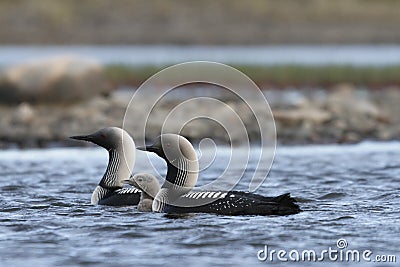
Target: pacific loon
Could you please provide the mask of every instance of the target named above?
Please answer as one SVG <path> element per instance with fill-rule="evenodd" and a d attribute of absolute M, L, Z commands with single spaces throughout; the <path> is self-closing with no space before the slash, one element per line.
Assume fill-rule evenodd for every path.
<path fill-rule="evenodd" d="M 163 134 L 157 138 L 153 145 L 142 147 L 138 147 L 137 149 L 155 153 L 166 161 L 167 165 L 167 175 L 164 183 L 161 188 L 155 196 L 152 205 L 152 211 L 158 212 L 175 213 L 213 213 L 227 215 L 287 215 L 299 213 L 301 210 L 289 193 L 284 194 L 274 197 L 265 197 L 260 195 L 247 192 L 235 191 L 211 191 L 197 192 L 192 190 L 196 183 L 198 178 L 199 167 L 196 153 L 190 142 L 185 138 L 179 135 L 173 134 Z M 129 182 L 131 185 L 140 187 L 135 180 L 131 178 Z"/>
<path fill-rule="evenodd" d="M 88 135 L 72 136 L 72 139 L 88 141 L 98 145 L 106 149 L 109 154 L 109 160 L 107 168 L 100 182 L 93 192 L 91 199 L 92 204 L 115 206 L 136 205 L 139 203 L 141 191 L 135 188 L 124 188 L 124 183 L 130 176 L 135 163 L 135 143 L 129 134 L 123 129 L 116 127 L 107 127 Z"/>

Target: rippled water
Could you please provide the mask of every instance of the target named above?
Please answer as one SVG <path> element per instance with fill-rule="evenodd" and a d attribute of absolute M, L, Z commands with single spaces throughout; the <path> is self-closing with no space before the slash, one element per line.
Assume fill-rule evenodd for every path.
<path fill-rule="evenodd" d="M 163 214 L 141 213 L 132 207 L 107 207 L 90 205 L 90 196 L 104 170 L 107 160 L 107 154 L 104 150 L 92 148 L 13 151 L 0 151 L 0 266 L 75 266 L 79 265 L 98 266 L 190 266 L 221 265 L 244 266 L 272 264 L 268 261 L 262 262 L 257 259 L 257 252 L 267 245 L 274 250 L 311 249 L 318 251 L 331 247 L 337 250 L 336 241 L 343 237 L 348 243 L 347 249 L 372 250 L 373 256 L 379 254 L 397 255 L 397 264 L 400 260 L 398 250 L 400 243 L 400 202 L 399 198 L 400 156 L 400 143 L 364 143 L 359 145 L 331 146 L 279 147 L 269 178 L 257 192 L 264 195 L 275 195 L 289 191 L 299 200 L 304 213 L 283 217 L 241 216 L 236 217 L 201 214 L 179 217 L 169 217 Z M 147 171 L 152 170 L 145 162 L 145 153 L 138 152 L 136 170 Z M 210 168 L 201 175 L 199 182 L 207 182 L 220 170 Z M 161 173 L 165 173 L 165 165 L 155 156 L 152 160 Z M 238 189 L 246 188 L 246 184 L 242 181 Z M 309 261 L 295 264 L 309 266 Z M 254 162 L 250 162 L 248 169 L 254 168 Z M 323 263 L 341 264 L 327 260 Z M 280 263 L 275 257 L 274 263 Z"/>

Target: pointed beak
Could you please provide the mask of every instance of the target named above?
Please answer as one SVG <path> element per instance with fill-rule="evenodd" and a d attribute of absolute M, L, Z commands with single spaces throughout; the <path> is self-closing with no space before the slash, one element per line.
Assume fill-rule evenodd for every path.
<path fill-rule="evenodd" d="M 144 146 L 140 146 L 142 147 L 136 147 L 136 149 L 143 151 L 147 151 L 146 148 L 148 147 Z"/>
<path fill-rule="evenodd" d="M 93 136 L 91 135 L 81 135 L 77 136 L 73 136 L 69 137 L 69 138 L 77 140 L 87 141 L 92 142 L 93 140 Z"/>
<path fill-rule="evenodd" d="M 139 189 L 141 188 L 139 186 L 134 179 L 131 180 L 129 180 L 128 184 L 130 184 L 130 185 L 135 187 Z"/>
<path fill-rule="evenodd" d="M 151 145 L 149 146 L 136 147 L 136 149 L 143 151 L 152 152 L 156 153 L 160 150 L 159 149 L 158 147 L 155 147 Z"/>
<path fill-rule="evenodd" d="M 138 185 L 134 179 L 133 180 L 133 176 L 132 176 L 128 179 L 124 180 L 124 182 L 139 189 L 140 189 Z"/>

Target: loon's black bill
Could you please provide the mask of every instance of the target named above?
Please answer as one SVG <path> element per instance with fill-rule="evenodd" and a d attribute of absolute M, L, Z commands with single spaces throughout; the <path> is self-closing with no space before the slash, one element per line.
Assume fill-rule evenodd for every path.
<path fill-rule="evenodd" d="M 90 135 L 81 135 L 79 136 L 73 136 L 69 137 L 69 138 L 77 140 L 90 141 L 92 141 L 93 137 Z"/>
<path fill-rule="evenodd" d="M 157 147 L 149 146 L 143 146 L 141 147 L 136 147 L 136 149 L 143 151 L 152 152 L 156 152 L 154 153 L 158 152 L 158 148 Z"/>
<path fill-rule="evenodd" d="M 138 185 L 134 179 L 129 179 L 128 181 L 127 179 L 127 184 L 128 184 L 138 189 L 140 189 L 139 185 Z"/>

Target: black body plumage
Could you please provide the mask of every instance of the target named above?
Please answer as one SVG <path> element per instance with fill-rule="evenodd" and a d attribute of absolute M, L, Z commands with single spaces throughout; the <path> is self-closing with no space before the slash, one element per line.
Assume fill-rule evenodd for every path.
<path fill-rule="evenodd" d="M 110 192 L 106 194 L 103 198 L 99 200 L 98 204 L 100 205 L 115 206 L 123 206 L 138 205 L 138 204 L 140 200 L 141 191 L 135 188 L 121 188 L 123 189 L 118 189 Z"/>
<path fill-rule="evenodd" d="M 164 212 L 175 214 L 186 213 L 211 213 L 225 215 L 287 215 L 299 213 L 301 211 L 300 207 L 296 204 L 296 200 L 288 193 L 275 197 L 266 197 L 256 194 L 246 192 L 234 191 L 227 192 L 206 192 L 192 193 L 182 196 L 186 205 L 182 206 L 166 205 Z M 201 198 L 209 203 L 196 206 L 196 202 L 199 203 L 199 198 Z M 209 199 L 211 202 L 207 201 L 207 195 L 217 195 L 216 200 Z"/>

